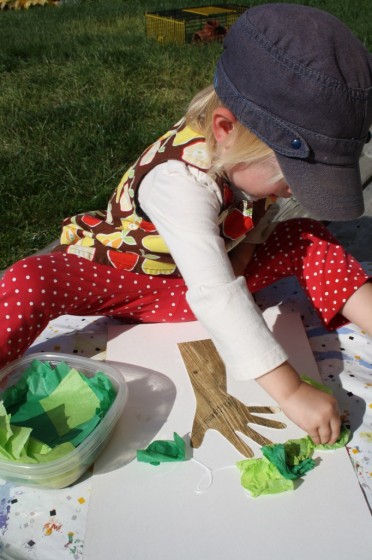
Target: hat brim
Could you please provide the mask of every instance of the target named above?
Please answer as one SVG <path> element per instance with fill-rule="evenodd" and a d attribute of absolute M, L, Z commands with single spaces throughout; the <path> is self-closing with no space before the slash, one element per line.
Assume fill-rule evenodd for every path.
<path fill-rule="evenodd" d="M 359 167 L 359 163 L 351 167 L 345 167 L 333 165 L 325 165 L 318 162 L 286 157 L 276 152 L 277 159 L 287 183 L 296 199 L 302 206 L 319 220 L 334 221 L 346 221 L 358 218 L 364 213 L 364 207 L 363 192 Z"/>

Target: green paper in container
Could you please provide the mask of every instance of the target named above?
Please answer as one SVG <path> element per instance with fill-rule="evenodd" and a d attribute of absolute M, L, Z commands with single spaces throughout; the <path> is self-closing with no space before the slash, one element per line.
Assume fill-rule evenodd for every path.
<path fill-rule="evenodd" d="M 117 369 L 106 363 L 70 355 L 38 353 L 15 361 L 0 371 L 0 385 L 6 388 L 0 395 L 0 476 L 18 483 L 55 488 L 62 488 L 76 481 L 95 460 L 107 442 L 110 434 L 124 408 L 127 396 L 127 390 L 124 378 Z"/>

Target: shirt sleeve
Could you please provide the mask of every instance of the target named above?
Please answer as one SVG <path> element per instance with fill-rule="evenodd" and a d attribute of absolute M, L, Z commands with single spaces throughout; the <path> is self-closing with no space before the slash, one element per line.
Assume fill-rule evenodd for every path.
<path fill-rule="evenodd" d="M 154 224 L 166 243 L 183 277 L 188 289 L 186 297 L 189 304 L 196 317 L 207 330 L 226 365 L 227 372 L 238 380 L 247 380 L 259 377 L 277 367 L 287 359 L 287 355 L 269 330 L 247 287 L 244 277 L 235 278 L 222 238 L 219 234 L 218 219 L 221 207 L 221 200 L 219 190 L 214 180 L 204 173 L 193 168 L 188 168 L 184 163 L 171 160 L 156 167 L 146 175 L 141 184 L 139 192 L 139 203 Z"/>

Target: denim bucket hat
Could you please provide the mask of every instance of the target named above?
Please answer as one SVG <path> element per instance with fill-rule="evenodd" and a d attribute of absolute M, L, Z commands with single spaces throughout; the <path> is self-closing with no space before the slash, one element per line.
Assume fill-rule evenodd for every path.
<path fill-rule="evenodd" d="M 223 52 L 217 64 L 215 79 L 215 90 L 223 104 L 232 111 L 238 120 L 274 150 L 285 178 L 295 197 L 305 208 L 321 220 L 349 220 L 359 217 L 364 210 L 359 161 L 364 144 L 370 137 L 369 127 L 372 121 L 372 58 L 364 46 L 343 23 L 328 13 L 312 7 L 281 3 L 262 5 L 248 9 L 232 26 L 225 39 Z"/>

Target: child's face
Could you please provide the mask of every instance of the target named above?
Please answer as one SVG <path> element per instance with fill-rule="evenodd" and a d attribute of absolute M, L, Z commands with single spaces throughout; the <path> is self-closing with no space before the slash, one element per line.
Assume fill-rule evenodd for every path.
<path fill-rule="evenodd" d="M 240 164 L 233 167 L 227 172 L 227 176 L 236 188 L 255 198 L 264 198 L 268 196 L 275 196 L 285 198 L 291 197 L 292 193 L 284 178 L 280 178 L 281 172 L 277 161 L 272 159 L 263 162 L 255 163 L 249 165 L 245 164 Z"/>

